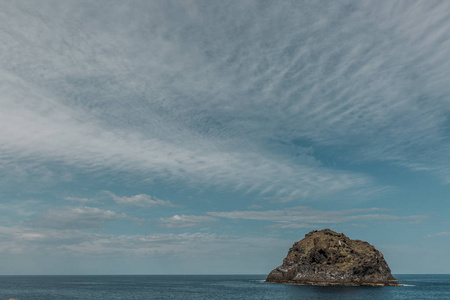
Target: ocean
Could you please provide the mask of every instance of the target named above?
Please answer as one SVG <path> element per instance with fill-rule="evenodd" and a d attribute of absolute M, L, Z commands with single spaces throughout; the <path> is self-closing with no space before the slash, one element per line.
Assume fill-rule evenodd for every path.
<path fill-rule="evenodd" d="M 265 275 L 148 275 L 78 276 L 0 276 L 0 299 L 16 298 L 20 300 L 44 300 L 94 299 L 98 300 L 131 299 L 282 299 L 424 299 L 450 299 L 450 275 L 424 275 L 416 274 L 406 275 L 393 275 L 405 286 L 401 287 L 328 287 L 264 283 Z"/>

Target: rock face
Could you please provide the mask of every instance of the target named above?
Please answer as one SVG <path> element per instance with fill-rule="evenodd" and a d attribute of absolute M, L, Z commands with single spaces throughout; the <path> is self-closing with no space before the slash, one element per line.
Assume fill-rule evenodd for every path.
<path fill-rule="evenodd" d="M 295 243 L 289 251 L 282 265 L 271 271 L 266 280 L 268 282 L 292 283 L 316 285 L 352 285 L 375 286 L 399 286 L 398 281 L 391 275 L 391 271 L 383 257 L 382 253 L 377 250 L 373 246 L 366 242 L 358 240 L 351 240 L 342 233 L 337 233 L 329 229 L 325 229 L 320 231 L 313 231 L 305 235 L 305 238 L 300 241 Z"/>

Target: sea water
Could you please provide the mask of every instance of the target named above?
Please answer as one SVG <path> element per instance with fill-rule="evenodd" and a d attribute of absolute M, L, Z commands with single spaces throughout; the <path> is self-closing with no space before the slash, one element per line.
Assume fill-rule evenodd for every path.
<path fill-rule="evenodd" d="M 0 299 L 18 298 L 20 300 L 37 300 L 100 299 L 105 300 L 124 299 L 128 300 L 135 299 L 287 299 L 409 299 L 450 299 L 450 275 L 393 275 L 405 286 L 401 287 L 338 287 L 297 285 L 270 283 L 263 282 L 266 275 L 140 275 L 126 275 L 122 276 L 0 276 Z"/>

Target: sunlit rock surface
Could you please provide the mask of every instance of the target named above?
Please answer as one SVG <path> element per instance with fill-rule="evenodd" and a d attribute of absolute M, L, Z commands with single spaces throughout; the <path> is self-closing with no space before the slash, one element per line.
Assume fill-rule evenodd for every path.
<path fill-rule="evenodd" d="M 293 283 L 299 284 L 322 285 L 352 285 L 375 286 L 399 286 L 398 281 L 392 276 L 391 271 L 382 254 L 373 246 L 366 242 L 359 240 L 351 240 L 342 233 L 337 233 L 329 229 L 325 229 L 320 231 L 313 231 L 305 235 L 305 238 L 300 241 L 295 243 L 290 249 L 282 265 L 271 271 L 266 280 L 268 282 Z"/>

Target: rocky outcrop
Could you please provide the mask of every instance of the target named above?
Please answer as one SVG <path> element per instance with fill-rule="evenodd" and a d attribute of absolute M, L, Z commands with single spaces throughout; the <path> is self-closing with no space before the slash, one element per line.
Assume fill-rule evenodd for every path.
<path fill-rule="evenodd" d="M 325 229 L 320 231 L 313 231 L 305 235 L 305 238 L 300 241 L 295 243 L 290 249 L 282 265 L 271 271 L 266 280 L 268 282 L 293 283 L 299 284 L 322 285 L 351 285 L 374 286 L 399 286 L 398 281 L 391 275 L 391 271 L 382 254 L 373 246 L 366 242 L 359 240 L 351 240 L 342 233 L 337 233 L 329 229 Z"/>

